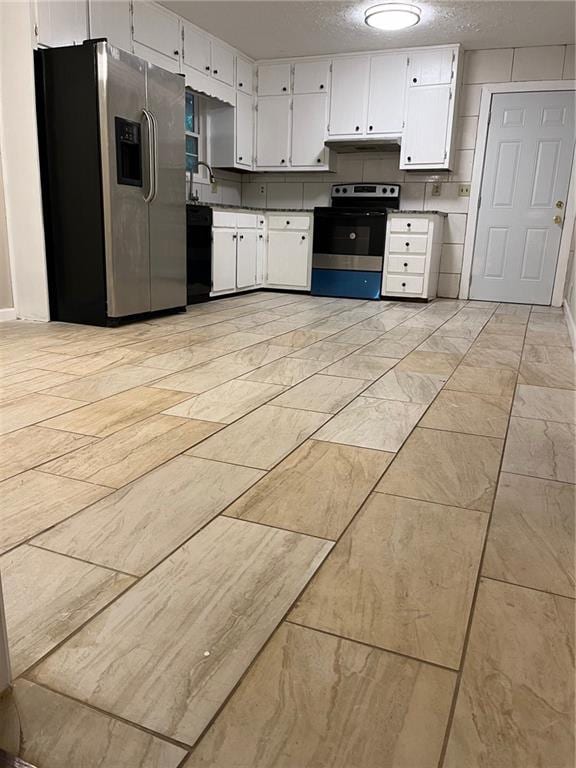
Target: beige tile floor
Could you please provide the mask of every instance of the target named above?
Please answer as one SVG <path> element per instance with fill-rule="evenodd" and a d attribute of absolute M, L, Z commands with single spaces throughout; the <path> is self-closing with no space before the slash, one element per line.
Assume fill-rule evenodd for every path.
<path fill-rule="evenodd" d="M 115 329 L 19 322 L 0 326 L 0 560 L 15 675 L 13 695 L 0 701 L 0 744 L 41 768 L 180 768 L 568 768 L 574 765 L 574 561 L 576 368 L 562 310 L 485 302 L 381 303 L 259 292 L 189 307 L 189 311 Z"/>

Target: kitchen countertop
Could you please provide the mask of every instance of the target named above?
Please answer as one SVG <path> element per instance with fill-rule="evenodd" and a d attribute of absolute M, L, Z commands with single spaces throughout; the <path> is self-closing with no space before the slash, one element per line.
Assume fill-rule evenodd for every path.
<path fill-rule="evenodd" d="M 250 206 L 215 203 L 201 203 L 203 202 L 194 203 L 187 200 L 187 205 L 193 205 L 209 207 L 218 210 L 235 210 L 250 211 L 262 213 L 279 213 L 284 212 L 312 214 L 314 209 L 291 208 L 287 207 L 279 208 L 262 208 Z M 391 211 L 391 213 L 414 215 L 437 215 L 447 217 L 447 213 L 435 210 L 406 210 L 402 209 L 397 211 Z"/>

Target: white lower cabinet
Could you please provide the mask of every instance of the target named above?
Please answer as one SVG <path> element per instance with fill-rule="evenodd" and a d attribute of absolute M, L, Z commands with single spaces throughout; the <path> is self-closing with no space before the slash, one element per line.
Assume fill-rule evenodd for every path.
<path fill-rule="evenodd" d="M 266 275 L 265 284 L 270 287 L 300 290 L 310 289 L 311 268 L 312 222 L 310 216 L 287 212 L 286 214 L 278 213 L 270 214 L 268 222 L 268 241 Z"/>
<path fill-rule="evenodd" d="M 237 232 L 235 228 L 227 228 L 213 227 L 213 234 L 212 263 L 212 293 L 230 292 L 236 290 L 236 270 Z"/>
<path fill-rule="evenodd" d="M 403 296 L 428 300 L 436 297 L 445 216 L 440 214 L 410 214 L 394 213 L 389 216 L 387 223 L 384 265 L 382 284 L 382 296 Z"/>
<path fill-rule="evenodd" d="M 255 287 L 256 283 L 257 241 L 257 231 L 254 229 L 239 229 L 237 233 L 237 255 L 236 278 L 236 287 L 240 289 Z"/>

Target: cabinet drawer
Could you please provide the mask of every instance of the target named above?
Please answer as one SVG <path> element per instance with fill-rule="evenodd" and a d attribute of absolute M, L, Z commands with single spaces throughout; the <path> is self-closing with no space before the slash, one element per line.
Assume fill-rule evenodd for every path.
<path fill-rule="evenodd" d="M 429 228 L 429 220 L 425 218 L 390 218 L 390 230 L 392 233 L 396 232 L 419 233 L 427 233 Z"/>
<path fill-rule="evenodd" d="M 421 254 L 425 254 L 427 249 L 428 239 L 426 235 L 398 235 L 390 235 L 389 252 L 391 254 L 407 254 L 412 253 Z"/>
<path fill-rule="evenodd" d="M 423 289 L 424 279 L 423 277 L 407 275 L 386 275 L 386 293 L 402 293 L 421 294 Z"/>
<path fill-rule="evenodd" d="M 258 218 L 257 214 L 251 213 L 236 213 L 236 223 L 239 228 L 256 228 L 258 223 Z"/>
<path fill-rule="evenodd" d="M 228 211 L 221 211 L 213 210 L 213 226 L 218 227 L 227 227 L 236 228 L 236 213 Z"/>
<path fill-rule="evenodd" d="M 310 226 L 310 216 L 294 215 L 288 213 L 285 215 L 278 215 L 270 216 L 268 221 L 270 229 L 283 230 L 308 230 Z"/>
<path fill-rule="evenodd" d="M 419 256 L 394 256 L 390 255 L 388 259 L 387 273 L 408 273 L 425 274 L 426 258 Z"/>

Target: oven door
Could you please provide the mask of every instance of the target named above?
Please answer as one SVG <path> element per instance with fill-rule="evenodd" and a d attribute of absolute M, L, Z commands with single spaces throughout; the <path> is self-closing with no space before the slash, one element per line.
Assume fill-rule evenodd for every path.
<path fill-rule="evenodd" d="M 332 208 L 316 208 L 314 214 L 313 267 L 324 269 L 338 269 L 382 272 L 386 224 L 386 211 L 347 210 Z"/>

